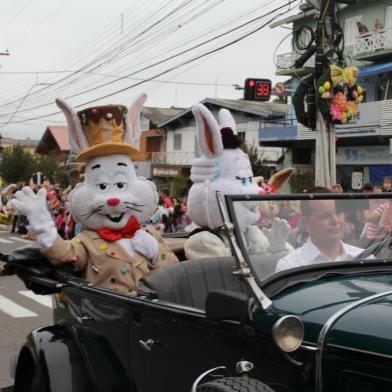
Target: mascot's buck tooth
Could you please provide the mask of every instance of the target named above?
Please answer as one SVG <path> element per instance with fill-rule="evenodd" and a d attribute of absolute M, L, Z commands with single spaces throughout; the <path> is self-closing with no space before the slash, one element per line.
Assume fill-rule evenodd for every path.
<path fill-rule="evenodd" d="M 231 255 L 231 251 L 223 231 L 219 229 L 223 224 L 216 197 L 216 190 L 224 194 L 263 194 L 270 191 L 279 191 L 291 176 L 293 169 L 289 168 L 277 173 L 272 177 L 267 186 L 267 190 L 262 188 L 255 182 L 249 158 L 239 147 L 241 142 L 236 134 L 236 124 L 230 112 L 224 108 L 219 111 L 219 125 L 209 110 L 201 104 L 197 104 L 192 108 L 196 121 L 197 142 L 202 156 L 194 160 L 191 170 L 191 179 L 193 184 L 189 191 L 188 204 L 188 212 L 194 223 L 201 227 L 185 243 L 185 254 L 188 259 L 227 256 Z M 284 219 L 275 218 L 270 229 L 261 230 L 252 225 L 260 219 L 260 209 L 250 203 L 245 203 L 237 206 L 237 216 L 240 225 L 244 232 L 250 254 L 262 254 L 281 253 L 282 257 L 293 249 L 286 241 L 291 228 Z"/>
<path fill-rule="evenodd" d="M 137 178 L 131 156 L 137 152 L 140 135 L 139 114 L 147 96 L 141 95 L 128 110 L 125 106 L 111 105 L 85 109 L 77 113 L 62 100 L 56 100 L 57 105 L 63 110 L 67 120 L 70 144 L 73 151 L 78 152 L 76 162 L 86 162 L 84 182 L 77 185 L 69 195 L 68 208 L 76 221 L 82 223 L 86 229 L 73 239 L 66 241 L 58 236 L 53 220 L 46 207 L 46 189 L 41 189 L 36 196 L 28 186 L 16 193 L 13 203 L 20 213 L 27 216 L 31 227 L 37 236 L 37 242 L 51 262 L 58 264 L 68 261 L 73 261 L 84 274 L 86 280 L 105 287 L 127 292 L 136 289 L 138 280 L 152 269 L 177 262 L 177 258 L 163 242 L 158 233 L 153 229 L 143 229 L 138 225 L 147 221 L 156 209 L 158 198 L 154 183 L 141 178 Z"/>

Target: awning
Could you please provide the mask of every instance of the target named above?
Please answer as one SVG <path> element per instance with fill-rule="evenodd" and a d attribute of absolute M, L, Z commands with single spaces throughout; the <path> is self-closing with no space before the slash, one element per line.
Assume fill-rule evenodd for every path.
<path fill-rule="evenodd" d="M 386 72 L 392 71 L 392 61 L 391 63 L 387 63 L 370 66 L 363 69 L 359 71 L 359 76 L 360 78 L 378 74 Z"/>

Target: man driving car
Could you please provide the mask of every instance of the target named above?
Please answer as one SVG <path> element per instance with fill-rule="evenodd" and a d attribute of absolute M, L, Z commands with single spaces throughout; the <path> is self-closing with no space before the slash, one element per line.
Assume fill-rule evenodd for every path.
<path fill-rule="evenodd" d="M 301 222 L 309 237 L 305 243 L 293 252 L 282 258 L 278 261 L 275 272 L 279 272 L 291 268 L 319 263 L 334 261 L 341 261 L 352 260 L 361 253 L 363 249 L 347 244 L 342 241 L 343 231 L 345 223 L 345 214 L 336 210 L 336 200 L 305 200 L 301 202 Z M 332 193 L 326 188 L 317 193 Z"/>

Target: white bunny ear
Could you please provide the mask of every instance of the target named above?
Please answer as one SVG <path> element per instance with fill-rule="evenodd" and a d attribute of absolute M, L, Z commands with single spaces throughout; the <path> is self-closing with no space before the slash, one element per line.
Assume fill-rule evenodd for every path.
<path fill-rule="evenodd" d="M 73 151 L 77 153 L 89 147 L 87 140 L 83 131 L 82 126 L 75 110 L 63 100 L 57 97 L 56 102 L 57 106 L 62 110 L 66 118 L 68 127 L 68 136 L 70 145 Z"/>
<path fill-rule="evenodd" d="M 221 136 L 220 129 L 217 122 L 211 112 L 202 104 L 198 103 L 199 104 L 194 105 L 192 109 L 196 122 L 196 133 L 198 145 L 201 152 L 203 156 L 210 159 L 215 158 L 220 155 L 223 151 L 223 145 Z"/>
<path fill-rule="evenodd" d="M 231 128 L 234 134 L 238 133 L 237 132 L 236 129 L 236 124 L 234 119 L 230 111 L 226 109 L 221 109 L 218 114 L 220 128 Z"/>
<path fill-rule="evenodd" d="M 147 94 L 141 94 L 133 103 L 129 108 L 126 120 L 126 128 L 124 136 L 124 142 L 132 144 L 137 148 L 139 148 L 140 138 L 141 134 L 140 121 L 140 113 L 141 109 L 147 98 Z"/>

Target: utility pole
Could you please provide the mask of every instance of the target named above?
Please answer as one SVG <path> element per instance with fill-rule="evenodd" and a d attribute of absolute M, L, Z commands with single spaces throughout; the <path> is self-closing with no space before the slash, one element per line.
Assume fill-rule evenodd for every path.
<path fill-rule="evenodd" d="M 316 186 L 321 186 L 330 187 L 336 183 L 336 149 L 335 130 L 333 124 L 328 124 L 318 108 L 316 108 L 317 112 L 316 125 L 316 143 L 315 166 L 315 182 Z M 319 80 L 329 65 L 327 61 L 329 54 L 333 54 L 334 50 L 334 27 L 335 5 L 335 0 L 321 0 L 320 12 L 319 17 L 315 40 L 316 47 L 314 79 L 314 93 L 318 95 L 317 86 Z"/>

